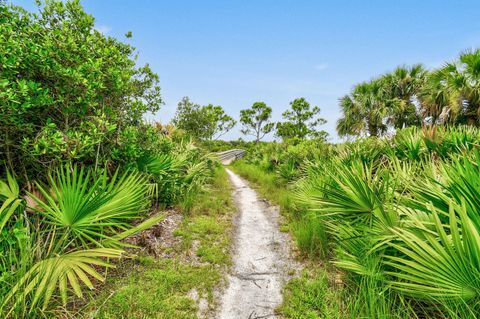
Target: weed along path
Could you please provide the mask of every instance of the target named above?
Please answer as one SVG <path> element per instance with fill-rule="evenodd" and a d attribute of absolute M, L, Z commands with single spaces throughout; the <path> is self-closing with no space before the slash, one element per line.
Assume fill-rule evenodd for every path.
<path fill-rule="evenodd" d="M 278 224 L 279 216 L 278 209 L 268 205 L 265 201 L 261 200 L 255 191 L 248 186 L 247 182 L 231 171 L 226 169 L 234 189 L 234 198 L 239 212 L 235 222 L 234 248 L 232 260 L 233 266 L 228 278 L 228 286 L 221 297 L 219 310 L 217 314 L 217 319 L 243 319 L 276 318 L 275 309 L 282 301 L 282 288 L 295 264 L 291 258 L 289 249 L 290 241 L 287 234 L 279 232 Z"/>

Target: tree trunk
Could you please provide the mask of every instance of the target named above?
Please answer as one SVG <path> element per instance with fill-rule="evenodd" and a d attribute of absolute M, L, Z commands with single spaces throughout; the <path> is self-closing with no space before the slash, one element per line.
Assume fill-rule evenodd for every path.
<path fill-rule="evenodd" d="M 470 108 L 466 110 L 468 111 L 467 112 L 466 116 L 467 120 L 467 125 L 471 126 L 478 127 L 480 123 L 479 122 L 479 118 L 478 114 L 479 112 L 478 108 Z"/>

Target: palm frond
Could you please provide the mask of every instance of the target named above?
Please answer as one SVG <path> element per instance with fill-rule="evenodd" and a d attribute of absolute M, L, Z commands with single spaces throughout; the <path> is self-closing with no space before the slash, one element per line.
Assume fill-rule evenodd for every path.
<path fill-rule="evenodd" d="M 102 282 L 104 279 L 93 266 L 102 267 L 114 267 L 102 259 L 107 258 L 121 258 L 122 250 L 103 248 L 85 250 L 75 251 L 45 259 L 35 263 L 23 277 L 13 286 L 11 291 L 6 295 L 1 308 L 10 307 L 10 311 L 19 303 L 23 301 L 27 298 L 31 298 L 30 311 L 34 310 L 38 303 L 42 302 L 42 310 L 47 307 L 51 298 L 55 295 L 55 291 L 58 291 L 63 302 L 66 303 L 68 294 L 72 291 L 79 297 L 83 296 L 82 289 L 82 285 L 90 289 L 94 288 L 91 278 Z"/>
<path fill-rule="evenodd" d="M 140 173 L 124 173 L 119 177 L 117 173 L 109 180 L 105 173 L 96 180 L 92 180 L 90 171 L 86 172 L 76 166 L 72 168 L 66 166 L 49 175 L 49 189 L 38 184 L 38 188 L 43 198 L 30 194 L 40 208 L 39 212 L 44 215 L 46 222 L 58 229 L 62 229 L 68 238 L 80 245 L 87 246 L 92 243 L 103 248 L 102 241 L 108 239 L 120 229 L 125 229 L 129 227 L 129 222 L 139 217 L 148 202 L 146 180 Z"/>
<path fill-rule="evenodd" d="M 392 286 L 404 293 L 415 297 L 435 299 L 469 300 L 480 296 L 480 236 L 478 231 L 468 215 L 466 206 L 452 203 L 450 209 L 448 227 L 441 222 L 440 216 L 432 205 L 432 211 L 435 233 L 430 232 L 424 225 L 424 220 L 412 220 L 418 227 L 416 231 L 404 228 L 396 228 L 392 231 L 398 236 L 399 242 L 389 244 L 403 254 L 403 256 L 388 255 L 385 264 L 394 269 L 387 273 L 398 280 L 391 280 Z"/>

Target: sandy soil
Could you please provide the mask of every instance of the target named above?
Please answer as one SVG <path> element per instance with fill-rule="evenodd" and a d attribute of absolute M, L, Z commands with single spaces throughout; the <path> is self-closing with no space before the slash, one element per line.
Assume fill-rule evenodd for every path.
<path fill-rule="evenodd" d="M 288 235 L 279 231 L 279 214 L 277 208 L 269 205 L 258 197 L 257 193 L 248 186 L 247 182 L 231 171 L 227 169 L 231 182 L 235 188 L 234 195 L 236 204 L 238 208 L 238 215 L 235 222 L 235 233 L 232 270 L 228 277 L 228 286 L 221 297 L 219 310 L 217 314 L 217 319 L 242 319 L 277 318 L 274 310 L 282 301 L 281 289 L 297 265 L 290 256 L 290 240 Z"/>

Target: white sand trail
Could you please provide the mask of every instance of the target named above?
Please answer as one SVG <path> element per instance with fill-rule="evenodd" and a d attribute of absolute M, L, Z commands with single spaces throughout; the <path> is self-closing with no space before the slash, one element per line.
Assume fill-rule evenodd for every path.
<path fill-rule="evenodd" d="M 289 248 L 290 239 L 288 235 L 280 232 L 278 222 L 279 216 L 277 208 L 270 206 L 259 198 L 256 192 L 241 178 L 231 171 L 227 169 L 232 184 L 235 190 L 234 196 L 238 210 L 235 234 L 233 262 L 233 268 L 231 273 L 228 277 L 228 286 L 221 298 L 220 307 L 217 315 L 217 319 L 243 319 L 276 318 L 274 310 L 282 301 L 282 288 L 288 276 L 289 270 L 296 265 L 290 257 Z"/>

